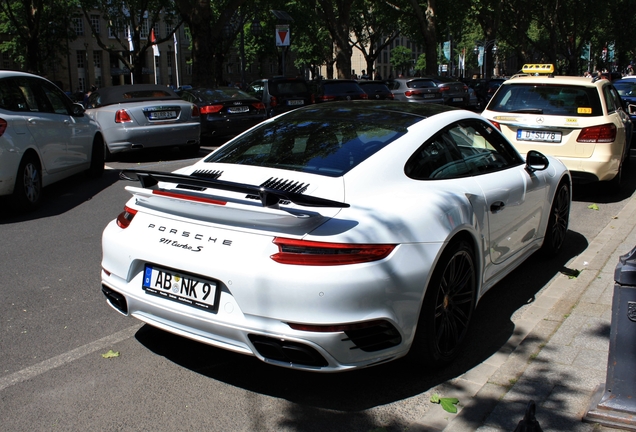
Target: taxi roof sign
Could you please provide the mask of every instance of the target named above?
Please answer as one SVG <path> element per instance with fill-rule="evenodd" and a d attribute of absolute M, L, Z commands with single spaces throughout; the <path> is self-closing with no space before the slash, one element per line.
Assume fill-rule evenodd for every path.
<path fill-rule="evenodd" d="M 554 73 L 554 64 L 524 64 L 522 68 L 522 72 L 524 73 L 536 75 L 539 74 L 550 74 Z"/>

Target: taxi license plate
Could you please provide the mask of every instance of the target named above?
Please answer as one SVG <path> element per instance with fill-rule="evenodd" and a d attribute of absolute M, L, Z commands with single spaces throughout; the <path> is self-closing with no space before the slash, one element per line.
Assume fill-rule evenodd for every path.
<path fill-rule="evenodd" d="M 545 131 L 537 130 L 517 129 L 517 140 L 522 141 L 545 142 L 560 143 L 562 139 L 562 134 L 558 131 Z"/>
<path fill-rule="evenodd" d="M 157 120 L 170 119 L 176 118 L 176 111 L 155 111 L 149 113 L 149 119 L 153 120 Z"/>
<path fill-rule="evenodd" d="M 240 113 L 247 112 L 249 111 L 249 107 L 245 106 L 242 106 L 238 107 L 232 107 L 228 108 L 228 112 L 231 113 Z"/>
<path fill-rule="evenodd" d="M 217 287 L 216 283 L 211 281 L 187 274 L 185 274 L 146 264 L 144 269 L 143 290 L 148 294 L 160 297 L 200 309 L 211 311 L 217 310 L 215 302 L 216 298 Z"/>
<path fill-rule="evenodd" d="M 288 105 L 294 105 L 292 106 L 300 105 L 304 105 L 304 100 L 300 99 L 302 100 L 289 100 L 287 101 Z"/>

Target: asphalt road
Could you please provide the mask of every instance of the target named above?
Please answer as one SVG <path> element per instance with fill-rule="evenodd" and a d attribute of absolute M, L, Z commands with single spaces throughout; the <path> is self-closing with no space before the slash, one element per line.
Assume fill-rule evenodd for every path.
<path fill-rule="evenodd" d="M 100 430 L 145 431 L 207 430 L 230 431 L 371 431 L 375 429 L 400 430 L 430 409 L 429 399 L 436 386 L 471 369 L 498 350 L 514 332 L 516 316 L 551 279 L 561 271 L 568 260 L 581 253 L 605 225 L 622 223 L 615 217 L 636 189 L 636 160 L 622 193 L 611 197 L 595 185 L 575 187 L 570 226 L 565 249 L 559 258 L 545 263 L 533 257 L 486 294 L 478 307 L 466 355 L 444 370 L 425 370 L 408 358 L 374 368 L 342 374 L 312 374 L 268 366 L 251 357 L 231 353 L 171 335 L 117 314 L 107 305 L 100 290 L 101 233 L 106 224 L 120 213 L 129 196 L 116 170 L 128 167 L 158 170 L 174 170 L 192 162 L 181 160 L 181 153 L 172 151 L 128 155 L 113 163 L 100 180 L 90 180 L 80 175 L 47 188 L 42 209 L 26 215 L 12 215 L 0 201 L 0 364 L 0 429 L 8 431 L 57 430 L 72 431 Z M 119 353 L 119 357 L 103 358 L 109 349 Z M 599 210 L 588 208 L 595 203 Z"/>

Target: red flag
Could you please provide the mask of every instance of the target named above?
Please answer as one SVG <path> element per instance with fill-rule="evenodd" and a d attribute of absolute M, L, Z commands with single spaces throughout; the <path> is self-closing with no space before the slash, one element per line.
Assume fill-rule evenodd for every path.
<path fill-rule="evenodd" d="M 150 36 L 150 40 L 152 45 L 154 56 L 158 56 L 160 55 L 159 50 L 159 48 L 157 44 L 155 35 L 154 28 L 152 28 L 151 31 Z"/>

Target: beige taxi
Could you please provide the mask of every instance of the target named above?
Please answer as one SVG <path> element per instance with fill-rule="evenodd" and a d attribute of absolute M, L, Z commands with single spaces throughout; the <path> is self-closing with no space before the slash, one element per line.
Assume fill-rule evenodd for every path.
<path fill-rule="evenodd" d="M 523 75 L 511 78 L 501 85 L 481 114 L 489 120 L 512 142 L 519 152 L 524 153 L 532 150 L 558 157 L 570 170 L 574 180 L 583 183 L 602 181 L 614 192 L 621 187 L 622 174 L 629 160 L 629 150 L 632 126 L 627 110 L 618 93 L 609 80 L 569 76 L 555 76 L 553 65 L 524 65 Z"/>

